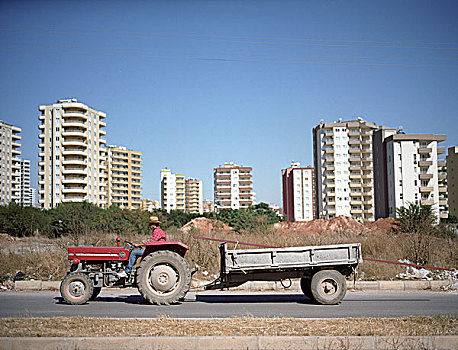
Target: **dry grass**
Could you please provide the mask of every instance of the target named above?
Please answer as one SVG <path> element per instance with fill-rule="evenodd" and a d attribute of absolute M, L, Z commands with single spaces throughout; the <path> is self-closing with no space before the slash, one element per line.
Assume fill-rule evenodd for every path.
<path fill-rule="evenodd" d="M 401 259 L 408 259 L 414 262 L 414 257 L 419 255 L 426 256 L 428 266 L 451 268 L 458 268 L 458 240 L 428 236 L 415 237 L 390 233 L 376 234 L 355 234 L 343 232 L 319 235 L 297 234 L 277 234 L 273 233 L 261 234 L 245 233 L 239 234 L 233 233 L 222 235 L 215 231 L 211 238 L 217 238 L 279 247 L 338 244 L 351 243 L 361 243 L 364 258 L 380 259 L 394 261 Z M 203 267 L 213 274 L 218 274 L 219 258 L 218 242 L 214 242 L 191 238 L 195 236 L 205 236 L 196 231 L 187 233 L 176 232 L 172 234 L 175 240 L 183 241 L 191 247 L 187 256 L 188 260 Z M 359 268 L 360 277 L 369 280 L 385 280 L 394 278 L 398 274 L 405 271 L 405 267 L 395 265 L 373 262 L 364 262 Z M 239 245 L 238 249 L 257 248 Z M 229 249 L 233 249 L 235 244 L 228 244 Z M 424 245 L 417 245 L 419 240 Z"/>
<path fill-rule="evenodd" d="M 279 234 L 269 230 L 265 232 L 251 233 L 225 233 L 215 230 L 211 237 L 216 238 L 274 246 L 295 246 L 318 245 L 346 243 L 362 243 L 363 257 L 368 258 L 396 261 L 400 259 L 407 259 L 414 261 L 415 257 L 424 257 L 428 265 L 449 268 L 458 268 L 458 239 L 440 238 L 429 236 L 412 236 L 389 233 L 379 234 L 355 234 L 343 232 L 330 234 L 313 235 L 297 233 Z M 116 235 L 97 232 L 91 232 L 77 237 L 64 237 L 53 240 L 38 238 L 21 239 L 18 243 L 27 244 L 35 242 L 52 245 L 52 250 L 45 252 L 36 252 L 10 253 L 0 250 L 0 282 L 20 270 L 26 273 L 30 278 L 47 279 L 49 275 L 53 275 L 55 280 L 61 279 L 68 270 L 68 262 L 66 252 L 66 246 L 73 245 L 116 246 Z M 194 239 L 193 236 L 208 236 L 208 232 L 202 234 L 194 229 L 184 234 L 176 229 L 172 229 L 167 232 L 169 240 L 181 241 L 191 247 L 186 258 L 193 264 L 198 264 L 211 274 L 219 274 L 219 255 L 218 242 Z M 359 276 L 367 280 L 384 280 L 391 279 L 401 272 L 405 272 L 405 267 L 373 262 L 366 262 L 359 267 Z M 146 233 L 144 236 L 134 235 L 127 235 L 120 238 L 136 242 L 143 242 L 149 237 Z M 254 248 L 247 246 L 239 245 L 238 249 Z M 228 244 L 229 249 L 233 249 L 235 244 Z M 198 273 L 197 278 L 205 277 Z"/>
<path fill-rule="evenodd" d="M 134 320 L 97 318 L 71 317 L 41 318 L 13 318 L 0 320 L 0 337 L 84 337 L 126 336 L 130 337 L 139 336 L 144 337 L 167 336 L 334 336 L 438 336 L 458 335 L 457 317 L 446 316 L 430 317 L 377 318 L 361 318 L 314 320 L 291 318 L 269 318 L 237 317 L 224 319 L 202 320 L 191 320 L 177 319 L 161 316 L 155 319 L 138 319 Z"/>

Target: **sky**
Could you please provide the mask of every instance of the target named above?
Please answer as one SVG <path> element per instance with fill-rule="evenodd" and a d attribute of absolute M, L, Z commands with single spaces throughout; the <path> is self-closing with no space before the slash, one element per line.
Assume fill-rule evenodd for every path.
<path fill-rule="evenodd" d="M 359 117 L 378 124 L 394 127 L 403 126 L 404 132 L 447 134 L 443 147 L 458 145 L 458 1 L 421 1 L 191 1 L 39 1 L 0 1 L 0 120 L 22 127 L 22 159 L 31 159 L 31 185 L 37 187 L 38 169 L 38 105 L 55 103 L 57 99 L 74 98 L 107 114 L 106 143 L 123 146 L 143 152 L 143 194 L 145 198 L 160 200 L 160 170 L 164 168 L 204 181 L 204 198 L 213 199 L 213 168 L 230 161 L 253 168 L 253 184 L 257 201 L 281 205 L 281 171 L 295 161 L 305 166 L 313 164 L 312 128 L 321 121 L 349 120 Z"/>

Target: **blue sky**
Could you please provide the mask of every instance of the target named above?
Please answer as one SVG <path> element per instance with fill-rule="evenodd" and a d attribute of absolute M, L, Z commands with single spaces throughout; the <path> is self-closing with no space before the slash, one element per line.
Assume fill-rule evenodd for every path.
<path fill-rule="evenodd" d="M 407 133 L 445 133 L 449 139 L 442 146 L 447 147 L 457 144 L 458 124 L 458 1 L 90 1 L 0 1 L 0 119 L 22 127 L 22 157 L 32 161 L 32 184 L 36 186 L 38 154 L 38 105 L 52 103 L 61 98 L 74 98 L 107 113 L 107 144 L 123 145 L 144 152 L 144 197 L 159 199 L 160 169 L 167 167 L 178 173 L 203 180 L 205 199 L 213 196 L 213 168 L 227 161 L 253 167 L 254 188 L 258 200 L 281 205 L 281 170 L 295 160 L 305 165 L 312 164 L 312 128 L 321 120 L 331 122 L 341 117 L 345 120 L 360 116 L 369 121 L 395 127 L 402 125 Z"/>

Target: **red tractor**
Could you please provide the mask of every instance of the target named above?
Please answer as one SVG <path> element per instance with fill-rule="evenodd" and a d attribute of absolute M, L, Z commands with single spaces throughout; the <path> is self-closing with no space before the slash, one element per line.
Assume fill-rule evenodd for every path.
<path fill-rule="evenodd" d="M 68 248 L 68 258 L 71 262 L 69 271 L 61 283 L 60 290 L 62 296 L 67 303 L 76 305 L 83 304 L 90 300 L 95 299 L 103 287 L 113 286 L 122 287 L 137 287 L 141 295 L 150 303 L 162 305 L 172 304 L 183 300 L 190 287 L 192 274 L 196 271 L 191 271 L 189 263 L 184 258 L 189 248 L 184 243 L 167 241 L 145 243 L 145 250 L 141 259 L 128 278 L 118 277 L 118 273 L 124 270 L 128 262 L 130 254 L 133 249 L 132 243 L 125 241 L 130 248 L 120 247 L 120 238 L 116 247 L 104 247 L 82 246 Z"/>

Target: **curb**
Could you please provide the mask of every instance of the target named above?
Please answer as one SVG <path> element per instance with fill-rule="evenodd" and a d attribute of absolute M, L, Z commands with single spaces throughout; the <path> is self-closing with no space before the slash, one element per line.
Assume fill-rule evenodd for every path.
<path fill-rule="evenodd" d="M 441 290 L 452 287 L 457 281 L 451 280 L 419 281 L 356 281 L 355 285 L 353 281 L 347 281 L 347 287 L 349 290 L 370 291 L 404 291 L 427 290 Z M 250 281 L 240 286 L 232 288 L 229 290 L 240 291 L 282 291 L 286 289 L 301 292 L 300 283 L 296 280 L 291 283 L 291 288 L 284 288 L 281 282 L 272 282 Z M 16 281 L 13 288 L 17 291 L 33 291 L 50 290 L 59 291 L 61 281 L 38 281 Z M 204 285 L 208 282 L 196 281 L 192 283 L 192 288 L 196 288 Z M 287 286 L 289 285 L 289 280 L 283 283 Z"/>
<path fill-rule="evenodd" d="M 455 350 L 458 346 L 458 336 L 347 336 L 338 337 L 316 336 L 269 337 L 265 336 L 210 336 L 206 337 L 138 337 L 134 338 L 124 337 L 107 338 L 109 337 L 94 338 L 39 338 L 28 337 L 20 338 L 0 338 L 0 350 L 27 349 L 114 349 L 190 349 L 197 350 L 230 349 L 248 349 L 252 350 L 267 349 L 308 349 L 312 350 L 338 348 L 345 349 L 375 349 L 379 350 L 388 349 L 430 349 Z"/>
<path fill-rule="evenodd" d="M 371 291 L 404 291 L 427 290 L 441 290 L 453 287 L 458 281 L 450 279 L 448 280 L 422 281 L 356 281 L 356 285 L 353 281 L 346 281 L 347 287 L 348 290 Z M 302 293 L 299 280 L 294 280 L 289 288 L 283 287 L 281 282 L 272 282 L 250 281 L 240 286 L 232 288 L 229 290 L 248 291 L 282 291 L 286 289 L 288 290 L 297 291 Z M 192 284 L 193 289 L 204 285 L 208 282 L 196 281 Z M 289 286 L 289 281 L 285 281 L 284 285 Z"/>

